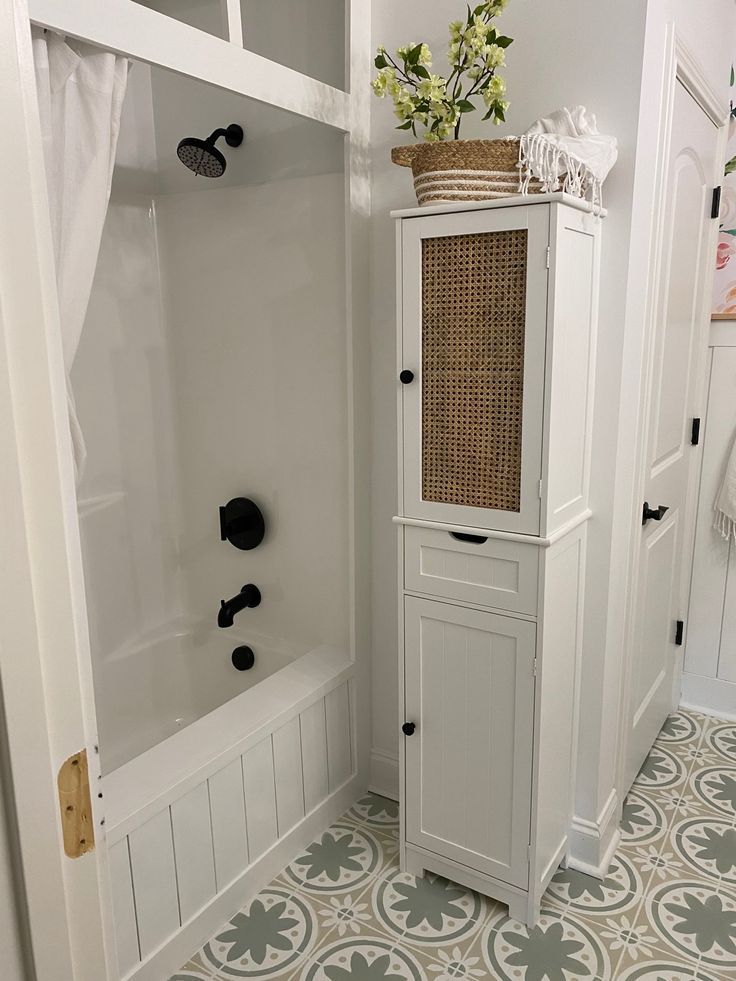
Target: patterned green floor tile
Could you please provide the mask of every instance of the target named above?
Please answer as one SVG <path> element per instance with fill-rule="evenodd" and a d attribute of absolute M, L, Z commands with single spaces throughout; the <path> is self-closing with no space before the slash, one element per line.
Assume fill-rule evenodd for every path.
<path fill-rule="evenodd" d="M 606 946 L 601 940 L 596 929 L 579 917 L 550 910 L 543 910 L 539 922 L 531 929 L 507 916 L 485 930 L 480 947 L 485 965 L 492 977 L 507 981 L 567 981 L 572 979 L 589 981 L 612 978 L 611 958 Z"/>
<path fill-rule="evenodd" d="M 679 879 L 658 886 L 649 892 L 640 912 L 660 939 L 659 948 L 666 946 L 681 959 L 693 961 L 706 969 L 736 976 L 736 896 L 722 893 L 714 886 L 693 880 Z"/>
<path fill-rule="evenodd" d="M 584 916 L 614 916 L 633 909 L 638 905 L 642 894 L 642 877 L 630 854 L 621 851 L 615 855 L 606 878 L 601 880 L 572 869 L 559 869 L 553 878 L 548 890 L 557 900 L 556 906 Z"/>
<path fill-rule="evenodd" d="M 202 948 L 201 957 L 204 966 L 217 978 L 277 979 L 281 981 L 291 976 L 297 968 L 309 958 L 319 939 L 319 923 L 315 907 L 304 898 L 281 888 L 270 886 L 262 891 Z"/>
<path fill-rule="evenodd" d="M 169 981 L 398 981 L 720 981 L 736 977 L 736 724 L 682 711 L 669 718 L 623 807 L 622 843 L 604 881 L 560 868 L 548 889 L 539 923 L 531 930 L 508 917 L 506 907 L 431 874 L 420 880 L 398 870 L 398 804 L 369 793 L 297 856 L 286 869 Z"/>
<path fill-rule="evenodd" d="M 736 887 L 736 829 L 726 816 L 711 814 L 702 814 L 685 818 L 673 824 L 669 838 L 672 848 L 685 870 L 682 874 L 688 874 L 711 882 L 722 883 L 727 887 L 732 888 Z"/>

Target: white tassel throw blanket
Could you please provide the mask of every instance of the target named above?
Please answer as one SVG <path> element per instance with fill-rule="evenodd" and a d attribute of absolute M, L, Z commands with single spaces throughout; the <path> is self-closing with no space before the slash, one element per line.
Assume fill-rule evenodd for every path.
<path fill-rule="evenodd" d="M 724 479 L 715 502 L 714 528 L 727 540 L 733 537 L 736 542 L 736 439 L 734 441 L 727 464 Z"/>
<path fill-rule="evenodd" d="M 581 105 L 571 109 L 563 108 L 536 121 L 520 138 L 520 193 L 526 193 L 531 180 L 539 180 L 544 192 L 560 190 L 579 197 L 587 197 L 599 208 L 602 204 L 602 184 L 617 159 L 617 142 L 615 137 L 598 133 L 595 115 Z"/>

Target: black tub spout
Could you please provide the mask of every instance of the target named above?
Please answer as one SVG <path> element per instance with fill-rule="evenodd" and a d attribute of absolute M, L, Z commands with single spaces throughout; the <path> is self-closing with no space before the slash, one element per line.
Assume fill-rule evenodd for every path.
<path fill-rule="evenodd" d="M 253 608 L 258 606 L 261 601 L 261 593 L 257 586 L 251 583 L 243 586 L 239 594 L 232 598 L 226 601 L 221 601 L 221 606 L 218 615 L 218 626 L 222 628 L 227 628 L 233 625 L 235 615 L 245 608 Z"/>

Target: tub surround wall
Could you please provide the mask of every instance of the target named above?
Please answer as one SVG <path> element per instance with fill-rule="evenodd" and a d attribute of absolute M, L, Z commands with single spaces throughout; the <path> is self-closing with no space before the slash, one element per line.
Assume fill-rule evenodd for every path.
<path fill-rule="evenodd" d="M 343 176 L 328 174 L 248 187 L 203 190 L 159 197 L 157 213 L 165 301 L 176 395 L 182 512 L 179 539 L 187 611 L 197 622 L 213 623 L 221 599 L 234 595 L 246 581 L 256 583 L 264 596 L 259 607 L 239 613 L 232 631 L 220 631 L 226 641 L 231 632 L 254 637 L 253 648 L 259 657 L 257 637 L 271 637 L 302 653 L 321 644 L 348 647 L 348 539 L 346 339 L 344 325 Z M 263 544 L 246 553 L 220 541 L 218 507 L 234 496 L 251 496 L 263 511 L 267 530 Z"/>

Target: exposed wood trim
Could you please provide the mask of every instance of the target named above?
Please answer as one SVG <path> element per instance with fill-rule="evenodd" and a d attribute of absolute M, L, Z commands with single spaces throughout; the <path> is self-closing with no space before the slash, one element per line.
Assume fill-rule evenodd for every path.
<path fill-rule="evenodd" d="M 70 858 L 75 859 L 93 850 L 95 845 L 95 835 L 92 814 L 87 757 L 86 749 L 70 757 L 62 764 L 57 779 L 61 823 L 65 855 Z"/>

